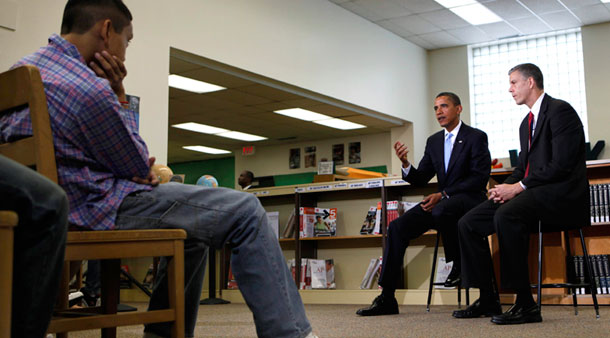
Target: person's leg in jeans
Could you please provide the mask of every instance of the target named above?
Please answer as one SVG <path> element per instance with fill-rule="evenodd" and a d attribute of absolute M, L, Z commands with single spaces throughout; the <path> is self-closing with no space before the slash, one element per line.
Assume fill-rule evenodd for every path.
<path fill-rule="evenodd" d="M 197 306 L 200 298 L 207 246 L 220 249 L 226 241 L 232 245 L 232 268 L 245 300 L 253 313 L 258 335 L 262 337 L 305 337 L 311 330 L 302 302 L 283 256 L 277 239 L 267 223 L 266 213 L 254 195 L 223 188 L 212 188 L 172 183 L 159 185 L 151 191 L 130 195 L 124 201 L 118 213 L 116 223 L 119 229 L 180 228 L 187 231 L 188 236 L 185 246 L 185 288 L 186 318 L 186 336 L 192 336 L 195 325 Z M 159 282 L 151 299 L 150 308 L 164 308 L 168 307 L 165 287 Z M 159 335 L 169 335 L 169 323 L 146 327 L 144 331 L 151 331 Z"/>
<path fill-rule="evenodd" d="M 0 205 L 2 209 L 17 211 L 19 218 L 19 225 L 15 228 L 14 267 L 12 298 L 12 337 L 43 337 L 50 321 L 57 294 L 64 259 L 67 227 L 68 203 L 65 193 L 59 186 L 27 167 L 0 156 Z"/>

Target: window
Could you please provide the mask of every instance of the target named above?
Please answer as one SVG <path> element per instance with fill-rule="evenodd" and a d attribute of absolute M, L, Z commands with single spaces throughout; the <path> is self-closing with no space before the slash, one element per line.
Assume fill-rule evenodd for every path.
<path fill-rule="evenodd" d="M 581 35 L 580 28 L 556 32 L 502 40 L 489 43 L 469 46 L 470 91 L 471 95 L 471 124 L 488 134 L 490 151 L 492 158 L 501 158 L 508 157 L 508 151 L 512 149 L 520 150 L 518 131 L 519 125 L 529 111 L 526 105 L 517 106 L 509 92 L 508 70 L 519 63 L 534 63 L 541 69 L 544 79 L 545 92 L 551 96 L 569 102 L 577 112 L 585 128 L 585 137 L 588 138 L 583 58 Z"/>

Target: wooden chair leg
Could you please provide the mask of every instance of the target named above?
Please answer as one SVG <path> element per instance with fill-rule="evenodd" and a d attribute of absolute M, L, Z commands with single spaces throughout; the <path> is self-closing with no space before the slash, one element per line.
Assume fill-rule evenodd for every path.
<path fill-rule="evenodd" d="M 0 271 L 3 276 L 0 276 L 0 336 L 5 337 L 10 337 L 11 333 L 12 294 L 13 272 L 13 248 L 14 234 L 13 226 L 9 227 L 0 227 Z"/>
<path fill-rule="evenodd" d="M 109 260 L 101 260 L 101 288 L 102 300 L 101 302 L 102 312 L 108 314 L 116 314 L 120 296 L 120 259 L 113 259 Z M 105 328 L 101 329 L 101 334 L 103 338 L 116 338 L 116 327 L 112 327 L 110 328 Z"/>
<path fill-rule="evenodd" d="M 184 245 L 183 241 L 177 240 L 174 243 L 175 252 L 174 257 L 168 260 L 167 274 L 168 278 L 169 303 L 170 307 L 175 309 L 175 320 L 172 329 L 172 338 L 183 338 L 185 334 L 185 319 L 184 314 L 185 310 L 184 297 Z"/>

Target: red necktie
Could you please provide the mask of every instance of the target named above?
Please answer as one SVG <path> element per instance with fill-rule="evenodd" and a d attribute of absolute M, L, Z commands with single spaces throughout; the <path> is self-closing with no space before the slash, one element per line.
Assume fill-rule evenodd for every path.
<path fill-rule="evenodd" d="M 532 112 L 530 111 L 528 115 L 528 161 L 524 178 L 528 176 L 529 172 L 529 150 L 531 146 L 533 128 L 534 116 Z"/>

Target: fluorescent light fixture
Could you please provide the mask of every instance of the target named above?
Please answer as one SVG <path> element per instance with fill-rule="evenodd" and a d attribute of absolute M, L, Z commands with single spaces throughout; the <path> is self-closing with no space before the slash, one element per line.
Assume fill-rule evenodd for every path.
<path fill-rule="evenodd" d="M 467 5 L 475 3 L 477 3 L 477 1 L 473 0 L 434 0 L 438 3 L 446 8 L 450 8 Z"/>
<path fill-rule="evenodd" d="M 348 121 L 335 118 L 334 118 L 322 120 L 317 121 L 313 121 L 314 123 L 338 129 L 347 130 L 365 128 L 366 126 Z"/>
<path fill-rule="evenodd" d="M 197 145 L 193 146 L 183 146 L 182 148 L 189 150 L 194 151 L 211 154 L 227 154 L 231 153 L 231 151 L 220 149 L 203 146 Z"/>
<path fill-rule="evenodd" d="M 186 122 L 188 123 L 184 123 L 172 125 L 172 127 L 188 130 L 201 133 L 208 134 L 217 134 L 227 132 L 229 132 L 229 130 L 206 125 L 193 122 Z"/>
<path fill-rule="evenodd" d="M 172 87 L 187 91 L 198 93 L 198 94 L 210 92 L 226 89 L 227 88 L 200 81 L 174 74 L 170 74 L 168 78 L 169 86 Z"/>
<path fill-rule="evenodd" d="M 600 0 L 604 3 L 610 3 L 610 0 Z"/>
<path fill-rule="evenodd" d="M 486 7 L 481 4 L 476 3 L 473 4 L 451 8 L 448 9 L 468 22 L 473 25 L 479 25 L 492 23 L 504 21 L 501 18 Z"/>
<path fill-rule="evenodd" d="M 291 109 L 286 109 L 274 111 L 276 113 L 290 117 L 299 119 L 307 121 L 311 121 L 327 119 L 331 119 L 332 117 L 307 110 L 299 108 L 289 108 Z"/>
<path fill-rule="evenodd" d="M 234 131 L 227 131 L 227 132 L 215 134 L 216 136 L 220 136 L 224 137 L 229 138 L 246 141 L 256 141 L 265 140 L 268 138 L 250 134 Z"/>

